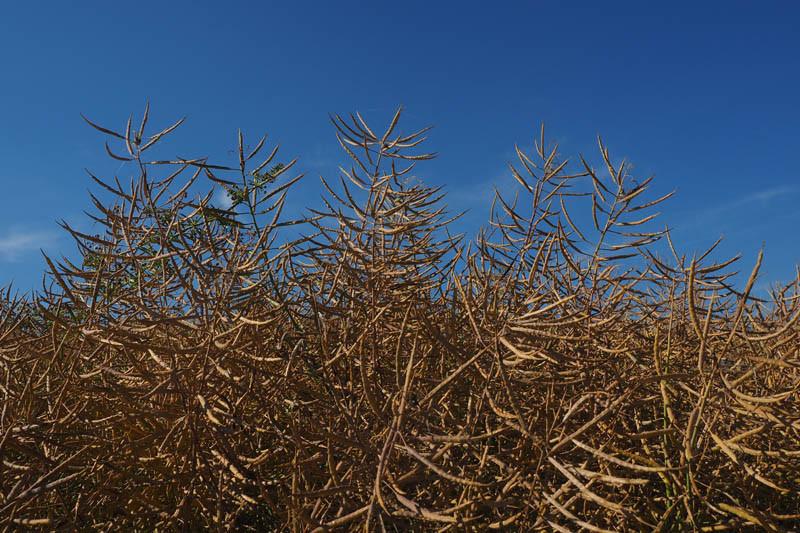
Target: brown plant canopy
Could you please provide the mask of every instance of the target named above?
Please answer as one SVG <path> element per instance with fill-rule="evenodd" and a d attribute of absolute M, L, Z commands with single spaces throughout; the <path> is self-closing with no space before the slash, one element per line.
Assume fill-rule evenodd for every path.
<path fill-rule="evenodd" d="M 332 118 L 338 141 L 352 162 L 336 180 L 323 180 L 324 200 L 300 220 L 282 215 L 288 192 L 300 176 L 262 139 L 250 148 L 239 132 L 237 162 L 229 167 L 202 159 L 151 160 L 149 150 L 183 122 L 148 136 L 148 110 L 137 127 L 131 118 L 120 132 L 89 122 L 106 137 L 108 154 L 134 171 L 130 181 L 92 177 L 103 193 L 92 197 L 97 234 L 85 234 L 63 223 L 76 242 L 80 260 L 48 259 L 47 286 L 33 297 L 18 298 L 6 289 L 0 309 L 0 522 L 4 528 L 160 530 L 229 529 L 312 531 L 501 530 L 609 531 L 787 529 L 800 524 L 800 325 L 800 279 L 772 291 L 771 302 L 751 296 L 761 257 L 743 289 L 731 282 L 736 259 L 713 264 L 711 250 L 690 260 L 670 241 L 668 231 L 653 229 L 656 209 L 669 195 L 657 199 L 599 144 L 604 168 L 563 158 L 544 135 L 510 167 L 519 195 L 495 195 L 489 223 L 471 243 L 452 235 L 443 193 L 416 180 L 417 167 L 433 156 L 420 150 L 427 132 L 401 133 L 398 112 L 384 131 L 373 130 L 359 114 Z M 231 208 L 222 209 L 211 201 L 221 189 L 231 198 Z"/>

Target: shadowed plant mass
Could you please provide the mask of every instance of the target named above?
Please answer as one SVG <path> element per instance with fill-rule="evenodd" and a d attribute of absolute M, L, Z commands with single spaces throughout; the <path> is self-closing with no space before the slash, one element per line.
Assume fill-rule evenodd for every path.
<path fill-rule="evenodd" d="M 77 248 L 73 258 L 49 258 L 43 289 L 23 298 L 7 288 L 0 303 L 0 524 L 7 529 L 45 529 L 372 531 L 474 530 L 575 531 L 785 530 L 800 524 L 797 495 L 800 490 L 800 277 L 762 299 L 751 294 L 762 261 L 759 255 L 743 287 L 733 281 L 739 258 L 715 263 L 713 250 L 688 258 L 657 223 L 657 211 L 671 195 L 656 197 L 599 143 L 602 169 L 579 157 L 568 160 L 541 132 L 530 151 L 517 147 L 506 196 L 496 193 L 487 224 L 472 241 L 454 234 L 444 193 L 417 178 L 431 155 L 422 149 L 427 129 L 403 134 L 399 110 L 385 129 L 373 129 L 360 114 L 331 117 L 337 139 L 352 164 L 321 184 L 323 199 L 301 218 L 283 216 L 287 196 L 301 176 L 264 138 L 249 146 L 240 131 L 234 164 L 215 164 L 204 158 L 156 160 L 149 153 L 183 122 L 150 135 L 147 111 L 116 130 L 87 121 L 105 137 L 107 154 L 132 173 L 127 179 L 94 177 L 92 234 L 62 223 Z"/>

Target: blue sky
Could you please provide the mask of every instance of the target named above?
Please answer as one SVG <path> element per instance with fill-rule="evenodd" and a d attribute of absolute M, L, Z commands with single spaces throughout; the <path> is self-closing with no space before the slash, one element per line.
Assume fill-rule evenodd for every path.
<path fill-rule="evenodd" d="M 100 136 L 79 119 L 81 112 L 106 125 L 122 128 L 130 112 L 140 113 L 146 98 L 151 101 L 154 128 L 184 115 L 189 119 L 168 145 L 180 154 L 205 155 L 224 160 L 235 146 L 237 127 L 253 138 L 265 133 L 281 144 L 284 157 L 297 157 L 308 176 L 291 200 L 295 206 L 317 206 L 317 175 L 334 176 L 340 158 L 327 113 L 358 110 L 377 125 L 388 119 L 397 104 L 404 104 L 406 129 L 434 124 L 429 146 L 441 156 L 419 171 L 427 182 L 448 187 L 451 207 L 470 210 L 463 223 L 468 232 L 485 219 L 492 187 L 514 187 L 505 169 L 516 143 L 528 147 L 543 120 L 565 154 L 584 152 L 595 158 L 595 136 L 601 133 L 616 159 L 629 158 L 640 177 L 656 174 L 655 193 L 677 189 L 678 194 L 664 209 L 664 222 L 674 227 L 674 237 L 689 253 L 725 236 L 721 254 L 744 253 L 748 271 L 761 245 L 766 245 L 765 281 L 791 278 L 800 257 L 800 175 L 795 159 L 800 150 L 800 31 L 800 4 L 764 2 L 647 3 L 643 2 L 445 2 L 363 3 L 293 1 L 279 4 L 232 2 L 6 2 L 0 10 L 0 285 L 12 281 L 23 291 L 38 284 L 44 264 L 38 249 L 69 254 L 74 247 L 54 222 L 62 218 L 77 225 L 85 223 L 90 184 L 83 167 L 106 176 L 127 171 L 105 157 Z"/>

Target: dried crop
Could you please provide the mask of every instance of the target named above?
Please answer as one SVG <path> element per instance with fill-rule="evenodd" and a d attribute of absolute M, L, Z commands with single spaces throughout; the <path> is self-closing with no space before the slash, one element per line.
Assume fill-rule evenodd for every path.
<path fill-rule="evenodd" d="M 373 130 L 360 115 L 332 118 L 338 141 L 353 163 L 336 179 L 323 180 L 324 200 L 299 220 L 281 215 L 292 186 L 301 176 L 262 139 L 250 148 L 239 132 L 237 161 L 229 167 L 201 159 L 151 160 L 150 151 L 182 122 L 148 136 L 148 110 L 137 127 L 131 118 L 120 132 L 88 122 L 105 136 L 107 153 L 132 173 L 130 180 L 92 178 L 101 191 L 91 198 L 96 233 L 83 233 L 65 223 L 81 259 L 47 259 L 46 284 L 34 296 L 19 298 L 8 288 L 0 302 L 0 526 L 14 528 L 157 530 L 210 529 L 318 531 L 521 530 L 574 531 L 785 530 L 800 525 L 800 276 L 764 300 L 753 295 L 760 255 L 743 289 L 731 282 L 738 258 L 714 264 L 711 250 L 690 259 L 673 244 L 667 230 L 654 229 L 657 207 L 670 196 L 651 198 L 647 180 L 636 182 L 625 163 L 615 164 L 601 141 L 602 168 L 563 158 L 542 132 L 530 153 L 517 148 L 518 160 L 510 169 L 517 196 L 496 195 L 488 225 L 471 242 L 453 235 L 443 193 L 414 177 L 431 155 L 420 150 L 427 132 L 400 133 L 398 112 L 384 131 Z M 213 205 L 220 189 L 230 196 L 230 209 Z"/>

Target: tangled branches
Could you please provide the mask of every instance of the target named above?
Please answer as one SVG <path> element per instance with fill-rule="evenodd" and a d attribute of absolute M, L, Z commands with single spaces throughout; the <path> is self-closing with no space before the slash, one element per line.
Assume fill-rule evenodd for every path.
<path fill-rule="evenodd" d="M 731 284 L 733 260 L 711 264 L 711 250 L 690 260 L 680 254 L 665 231 L 652 230 L 656 207 L 669 197 L 648 198 L 649 179 L 638 184 L 600 142 L 603 170 L 583 160 L 572 166 L 542 134 L 530 154 L 517 148 L 518 164 L 510 169 L 521 193 L 513 198 L 496 195 L 489 224 L 471 245 L 452 235 L 441 191 L 424 186 L 412 173 L 432 155 L 418 152 L 426 132 L 398 133 L 399 110 L 383 133 L 376 134 L 360 116 L 332 117 L 339 143 L 352 162 L 337 182 L 323 179 L 324 205 L 301 220 L 282 217 L 295 161 L 282 163 L 275 148 L 255 166 L 266 144 L 263 138 L 251 149 L 238 134 L 238 166 L 213 165 L 205 159 L 150 160 L 147 152 L 183 122 L 146 137 L 147 109 L 137 129 L 129 119 L 122 133 L 88 122 L 111 141 L 106 151 L 134 172 L 129 184 L 92 177 L 104 193 L 92 197 L 98 234 L 88 234 L 63 224 L 76 243 L 80 261 L 48 259 L 50 284 L 32 299 L 18 299 L 7 289 L 0 310 L 0 521 L 6 528 L 93 529 L 174 529 L 201 528 L 314 531 L 343 530 L 667 530 L 784 529 L 800 523 L 796 500 L 800 484 L 800 326 L 800 277 L 764 301 L 751 295 L 761 258 L 741 292 Z M 228 195 L 230 207 L 213 205 L 218 190 Z"/>

